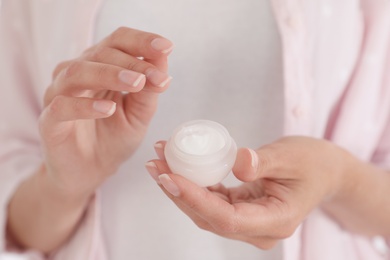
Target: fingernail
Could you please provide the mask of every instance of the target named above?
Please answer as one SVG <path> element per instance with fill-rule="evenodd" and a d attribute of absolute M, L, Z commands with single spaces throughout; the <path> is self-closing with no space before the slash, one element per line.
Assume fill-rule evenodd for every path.
<path fill-rule="evenodd" d="M 258 157 L 257 153 L 253 150 L 252 149 L 248 149 L 251 155 L 251 166 L 255 169 L 257 169 L 258 165 Z"/>
<path fill-rule="evenodd" d="M 165 189 L 172 195 L 176 197 L 177 197 L 180 195 L 180 191 L 179 188 L 173 181 L 169 176 L 168 174 L 163 174 L 158 177 L 160 181 L 160 182 Z"/>
<path fill-rule="evenodd" d="M 160 143 L 158 142 L 154 144 L 154 148 L 157 149 L 162 149 L 163 147 L 164 146 Z"/>
<path fill-rule="evenodd" d="M 145 166 L 152 178 L 159 184 L 160 184 L 159 175 L 159 174 L 156 164 L 154 162 L 150 161 L 145 164 Z"/>
<path fill-rule="evenodd" d="M 111 115 L 115 112 L 116 108 L 116 103 L 111 101 L 105 100 L 98 100 L 93 102 L 93 109 L 98 112 L 101 113 L 109 115 Z"/>
<path fill-rule="evenodd" d="M 121 82 L 122 82 L 133 87 L 138 87 L 141 82 L 145 79 L 145 75 L 133 71 L 127 70 L 121 70 L 118 76 Z"/>
<path fill-rule="evenodd" d="M 164 147 L 162 143 L 158 142 L 154 145 L 155 151 L 157 155 L 160 159 L 165 160 L 165 158 Z"/>
<path fill-rule="evenodd" d="M 173 50 L 173 46 L 174 46 L 172 42 L 166 39 L 162 38 L 157 38 L 153 40 L 152 39 L 151 44 L 152 48 L 156 50 L 157 51 L 161 52 L 165 54 L 170 52 Z"/>
<path fill-rule="evenodd" d="M 151 69 L 146 72 L 146 76 L 151 83 L 156 86 L 161 87 L 165 87 L 172 79 L 172 77 L 156 69 Z"/>

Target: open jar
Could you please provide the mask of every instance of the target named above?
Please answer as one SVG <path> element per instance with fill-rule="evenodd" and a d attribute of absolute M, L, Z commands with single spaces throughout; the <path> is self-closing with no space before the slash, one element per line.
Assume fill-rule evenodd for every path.
<path fill-rule="evenodd" d="M 175 129 L 171 137 L 168 141 L 165 147 L 165 155 L 168 165 L 173 173 L 180 175 L 202 187 L 211 186 L 221 182 L 230 172 L 234 164 L 237 153 L 237 147 L 235 142 L 229 134 L 225 127 L 220 124 L 213 121 L 205 120 L 194 120 L 182 124 Z"/>

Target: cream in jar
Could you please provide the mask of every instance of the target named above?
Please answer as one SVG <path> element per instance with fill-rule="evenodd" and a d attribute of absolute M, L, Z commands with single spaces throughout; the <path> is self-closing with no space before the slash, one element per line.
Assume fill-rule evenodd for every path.
<path fill-rule="evenodd" d="M 180 175 L 197 184 L 203 187 L 215 185 L 223 180 L 230 172 L 235 162 L 237 151 L 237 146 L 225 127 L 215 122 L 207 120 L 193 120 L 185 123 L 176 128 L 165 146 L 165 155 L 168 165 L 173 173 Z"/>

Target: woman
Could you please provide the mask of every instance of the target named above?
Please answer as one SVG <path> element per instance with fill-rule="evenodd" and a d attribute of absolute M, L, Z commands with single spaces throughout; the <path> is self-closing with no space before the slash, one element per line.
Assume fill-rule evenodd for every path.
<path fill-rule="evenodd" d="M 288 237 L 283 244 L 283 258 L 288 259 L 386 259 L 372 246 L 371 237 L 375 235 L 386 237 L 390 234 L 388 199 L 388 176 L 385 170 L 389 165 L 388 123 L 390 98 L 386 59 L 389 52 L 389 3 L 357 0 L 330 3 L 324 6 L 319 3 L 272 2 L 276 20 L 267 1 L 238 2 L 234 1 L 191 1 L 185 4 L 174 1 L 72 1 L 64 2 L 42 1 L 30 3 L 12 0 L 2 3 L 1 84 L 3 88 L 1 116 L 4 123 L 1 135 L 2 220 L 4 249 L 23 253 L 29 251 L 57 259 L 281 259 L 281 247 L 266 252 L 261 250 L 273 247 L 278 240 Z M 248 242 L 244 244 L 217 237 L 199 230 L 168 203 L 141 169 L 142 162 L 151 157 L 150 145 L 153 141 L 166 138 L 178 123 L 193 118 L 204 118 L 218 121 L 227 127 L 240 146 L 256 148 L 270 142 L 256 151 L 247 148 L 240 150 L 234 169 L 235 176 L 248 184 L 229 192 L 221 186 L 211 188 L 212 194 L 175 175 L 170 175 L 162 156 L 163 142 L 159 142 L 155 149 L 162 159 L 147 163 L 147 168 L 177 205 L 199 226 L 223 236 Z M 171 62 L 173 67 L 167 72 L 167 60 L 173 47 L 172 42 L 161 36 L 127 28 L 112 31 L 120 24 L 169 36 L 176 45 Z M 169 85 L 171 72 L 175 77 L 176 87 L 165 93 L 153 123 L 148 127 L 156 108 L 158 93 L 164 92 Z M 306 135 L 272 142 L 284 135 Z M 146 139 L 135 153 L 148 128 Z M 10 109 L 17 109 L 19 117 L 15 117 Z M 241 197 L 250 190 L 250 197 Z"/>

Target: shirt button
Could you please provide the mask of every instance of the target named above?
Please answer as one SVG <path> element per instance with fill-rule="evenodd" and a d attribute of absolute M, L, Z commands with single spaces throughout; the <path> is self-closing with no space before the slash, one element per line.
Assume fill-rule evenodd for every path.
<path fill-rule="evenodd" d="M 297 106 L 293 108 L 292 113 L 293 114 L 295 118 L 301 118 L 305 116 L 306 114 L 305 109 L 304 111 L 303 107 L 299 106 Z"/>

